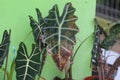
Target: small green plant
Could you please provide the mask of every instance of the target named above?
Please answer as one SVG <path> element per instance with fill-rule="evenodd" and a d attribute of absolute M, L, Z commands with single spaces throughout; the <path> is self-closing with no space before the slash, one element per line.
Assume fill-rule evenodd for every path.
<path fill-rule="evenodd" d="M 12 80 L 12 70 L 14 66 L 14 60 L 13 62 L 12 66 L 11 64 L 12 67 L 10 71 L 10 74 L 7 70 L 8 58 L 9 49 L 10 41 L 11 30 L 9 30 L 9 33 L 6 29 L 3 34 L 3 36 L 0 46 L 0 68 L 4 73 L 4 75 L 3 80 L 6 80 L 6 74 L 8 78 L 8 80 Z M 3 65 L 5 59 L 6 59 L 5 66 L 4 68 Z"/>

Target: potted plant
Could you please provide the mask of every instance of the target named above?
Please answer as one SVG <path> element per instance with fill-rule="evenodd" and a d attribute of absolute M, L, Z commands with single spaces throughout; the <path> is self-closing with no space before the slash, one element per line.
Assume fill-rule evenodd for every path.
<path fill-rule="evenodd" d="M 108 65 L 106 63 L 105 59 L 103 59 L 102 51 L 101 48 L 102 50 L 101 46 L 100 35 L 103 34 L 104 34 L 104 38 L 107 36 L 103 30 L 99 25 L 97 22 L 96 18 L 95 21 L 95 25 L 94 38 L 94 42 L 92 52 L 91 64 L 92 70 L 92 76 L 89 76 L 84 79 L 85 80 L 113 80 L 113 79 L 108 77 L 107 75 L 106 77 L 106 67 L 108 67 Z"/>
<path fill-rule="evenodd" d="M 34 40 L 35 40 L 36 45 L 33 45 L 33 49 L 32 52 L 34 51 L 34 49 L 37 49 L 38 52 L 40 51 L 40 54 L 37 54 L 37 57 L 36 60 L 38 60 L 37 63 L 41 63 L 42 65 L 36 67 L 37 70 L 40 68 L 39 72 L 36 72 L 36 75 L 39 74 L 39 77 L 41 77 L 41 73 L 44 63 L 47 54 L 46 54 L 46 51 L 51 55 L 57 67 L 61 71 L 65 70 L 65 78 L 63 80 L 73 80 L 73 77 L 72 77 L 72 63 L 77 53 L 77 52 L 81 46 L 88 38 L 91 37 L 91 35 L 87 37 L 86 39 L 82 41 L 81 44 L 78 46 L 78 48 L 76 49 L 75 53 L 73 53 L 74 46 L 76 44 L 76 39 L 75 38 L 76 33 L 78 33 L 79 32 L 79 30 L 76 24 L 75 24 L 75 22 L 78 18 L 74 15 L 75 9 L 70 2 L 66 4 L 63 11 L 61 16 L 59 15 L 59 8 L 57 7 L 57 5 L 55 5 L 52 7 L 52 9 L 50 9 L 48 16 L 45 17 L 45 18 L 42 17 L 41 12 L 39 11 L 39 9 L 36 9 L 36 12 L 37 12 L 38 21 L 35 20 L 32 16 L 29 16 L 30 19 L 30 25 L 31 25 L 32 31 L 34 36 Z M 17 76 L 23 75 L 23 74 L 21 74 L 19 75 L 19 72 L 20 71 L 19 68 L 22 69 L 21 67 L 23 66 L 26 66 L 23 69 L 28 69 L 27 71 L 29 71 L 28 66 L 28 63 L 30 63 L 30 61 L 34 61 L 35 58 L 33 58 L 31 57 L 32 55 L 36 55 L 35 53 L 31 53 L 31 56 L 28 57 L 27 55 L 27 50 L 26 50 L 25 44 L 22 42 L 19 47 L 16 59 L 16 65 L 18 65 L 18 66 L 16 66 L 16 71 L 18 75 Z M 27 77 L 30 77 L 27 74 L 30 74 L 29 72 L 28 73 L 23 73 L 26 74 L 26 75 L 24 75 L 25 79 L 29 79 Z M 56 76 L 54 79 L 54 80 L 62 80 L 62 79 Z M 40 57 L 39 57 L 42 54 L 42 58 L 40 62 L 39 59 Z M 30 65 L 29 66 L 32 67 L 33 69 L 35 69 L 35 67 L 34 66 L 32 66 L 32 64 Z M 20 63 L 20 61 L 23 61 L 23 63 Z M 35 73 L 34 76 L 31 77 L 35 78 Z M 37 64 L 33 64 L 33 65 L 36 65 L 37 66 Z M 26 63 L 26 64 L 23 64 L 23 63 Z M 20 64 L 23 64 L 23 65 L 20 65 Z M 19 80 L 20 77 L 19 78 L 17 78 Z M 35 46 L 37 47 L 35 48 Z M 26 56 L 25 58 L 24 56 Z M 32 58 L 33 60 L 31 60 Z M 29 60 L 29 62 L 27 60 Z M 24 72 L 26 72 L 25 70 Z M 38 50 L 39 49 L 39 51 Z"/>
<path fill-rule="evenodd" d="M 36 74 L 37 75 L 40 77 L 41 77 L 41 73 L 44 63 L 46 56 L 46 49 L 48 53 L 51 54 L 51 55 L 57 66 L 60 71 L 63 71 L 64 68 L 66 72 L 65 75 L 66 75 L 65 80 L 72 80 L 72 76 L 69 76 L 68 72 L 69 68 L 68 68 L 70 60 L 68 59 L 72 56 L 73 52 L 73 49 L 76 42 L 75 39 L 75 34 L 79 31 L 77 26 L 76 26 L 75 22 L 77 19 L 78 18 L 74 15 L 75 9 L 76 8 L 73 8 L 71 3 L 67 3 L 65 6 L 62 16 L 59 15 L 59 11 L 57 5 L 54 5 L 52 9 L 49 11 L 49 15 L 43 19 L 41 13 L 38 8 L 36 10 L 38 18 L 38 21 L 37 21 L 31 16 L 29 16 L 30 20 L 30 23 L 32 30 L 34 36 L 35 44 L 32 45 L 32 51 L 30 56 L 28 56 L 27 49 L 24 43 L 25 42 L 21 42 L 17 51 L 17 55 L 15 61 L 16 67 L 15 65 L 16 75 L 17 80 L 31 80 L 35 79 Z M 71 79 L 68 78 L 71 77 Z M 41 56 L 43 57 L 40 57 Z"/>
<path fill-rule="evenodd" d="M 95 79 L 100 80 L 113 80 L 115 77 L 116 71 L 117 73 L 117 68 L 119 67 L 120 63 L 119 64 L 120 58 L 120 57 L 116 57 L 118 56 L 117 54 L 119 54 L 119 50 L 117 48 L 116 50 L 117 42 L 119 45 L 118 40 L 119 42 L 119 36 L 120 30 L 119 32 L 120 25 L 118 22 L 116 25 L 115 23 L 109 31 L 109 35 L 107 36 L 106 37 L 103 41 L 102 44 L 100 44 L 100 40 L 99 38 L 100 34 L 100 30 L 99 25 L 95 26 L 97 27 L 95 31 L 98 31 L 95 34 L 95 41 L 92 52 L 92 70 L 93 70 L 92 74 L 93 72 L 92 76 L 90 76 L 84 79 L 87 80 L 95 80 L 93 79 L 97 80 Z M 101 46 L 105 49 L 109 51 L 105 52 L 104 55 L 105 55 L 104 57 L 102 52 L 101 53 L 102 49 L 101 51 Z M 109 48 L 111 50 L 114 51 L 116 52 L 112 52 L 108 50 Z M 108 57 L 106 56 L 107 54 L 108 56 Z M 115 55 L 116 53 L 116 56 Z"/>

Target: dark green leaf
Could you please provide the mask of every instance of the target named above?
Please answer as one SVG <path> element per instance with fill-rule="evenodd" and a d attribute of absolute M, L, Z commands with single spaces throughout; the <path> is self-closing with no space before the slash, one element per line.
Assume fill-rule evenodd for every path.
<path fill-rule="evenodd" d="M 116 35 L 120 34 L 120 23 L 117 23 L 113 25 L 109 32 L 111 36 L 112 35 Z"/>
<path fill-rule="evenodd" d="M 22 41 L 19 46 L 19 48 L 17 52 L 17 56 L 15 61 L 16 65 L 15 69 L 16 69 L 17 80 L 34 80 L 37 73 L 38 73 L 40 66 L 40 54 L 38 46 L 37 48 L 35 44 L 32 45 L 32 51 L 30 56 L 28 58 L 28 55 L 26 47 L 24 43 Z"/>
<path fill-rule="evenodd" d="M 60 70 L 63 70 L 63 68 L 66 63 L 68 59 L 72 54 L 73 46 L 74 46 L 76 42 L 75 38 L 75 34 L 79 31 L 77 26 L 76 26 L 75 22 L 77 19 L 78 18 L 74 15 L 75 9 L 76 8 L 73 8 L 71 3 L 67 3 L 64 8 L 63 12 L 61 16 L 59 15 L 59 11 L 57 5 L 54 5 L 52 9 L 49 11 L 49 15 L 45 18 L 46 26 L 44 26 L 43 30 L 45 37 L 43 41 L 43 42 L 48 44 L 48 47 L 47 48 L 49 53 L 51 53 L 53 58 L 57 65 Z"/>
<path fill-rule="evenodd" d="M 34 20 L 32 16 L 29 16 L 30 20 L 30 24 L 33 31 L 34 39 L 37 44 L 39 43 L 39 39 L 41 39 L 43 37 L 39 35 L 43 34 L 42 33 L 42 27 L 44 26 L 44 22 L 41 14 L 39 10 L 40 9 L 36 9 L 37 14 L 38 18 L 38 22 L 35 20 Z"/>
<path fill-rule="evenodd" d="M 6 54 L 7 56 L 9 51 L 10 37 L 10 32 L 8 33 L 6 29 L 3 34 L 2 43 L 1 41 L 0 48 L 0 68 L 3 64 L 4 60 L 6 56 Z"/>
<path fill-rule="evenodd" d="M 116 22 L 118 23 L 114 23 L 111 27 L 109 31 L 109 35 L 106 37 L 102 43 L 102 45 L 105 49 L 109 49 L 109 47 L 113 45 L 116 41 L 116 39 L 120 37 L 120 23 Z"/>
<path fill-rule="evenodd" d="M 111 34 L 113 35 L 109 35 L 103 40 L 102 45 L 106 50 L 108 50 L 110 46 L 111 46 L 115 43 L 117 38 L 115 34 Z"/>

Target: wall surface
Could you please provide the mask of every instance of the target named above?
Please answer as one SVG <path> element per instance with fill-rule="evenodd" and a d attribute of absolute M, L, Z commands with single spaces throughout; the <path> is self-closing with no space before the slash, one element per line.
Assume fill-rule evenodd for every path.
<path fill-rule="evenodd" d="M 77 47 L 81 42 L 82 41 L 91 34 L 93 33 L 94 26 L 94 22 L 93 20 L 95 16 L 95 6 L 96 0 L 0 0 L 0 42 L 2 37 L 3 32 L 6 28 L 7 30 L 11 29 L 12 30 L 11 37 L 11 42 L 9 56 L 8 67 L 8 71 L 10 67 L 10 64 L 15 56 L 15 50 L 17 50 L 18 46 L 21 41 L 24 41 L 27 46 L 29 54 L 31 51 L 31 46 L 33 42 L 33 38 L 32 33 L 28 36 L 26 35 L 28 35 L 31 30 L 29 23 L 29 20 L 28 15 L 30 15 L 34 17 L 36 20 L 36 15 L 35 8 L 39 8 L 42 13 L 43 17 L 47 16 L 48 14 L 49 9 L 51 9 L 54 4 L 57 4 L 60 10 L 59 12 L 62 13 L 64 6 L 67 2 L 71 2 L 72 4 L 76 9 L 75 15 L 79 18 L 78 19 L 76 22 L 80 30 L 80 32 L 76 35 L 77 39 L 76 38 L 77 42 L 75 49 L 77 48 Z M 90 54 L 92 46 L 92 38 L 89 38 L 81 47 L 78 52 L 73 63 L 73 78 L 76 80 L 83 80 L 84 77 L 89 75 L 91 74 L 90 65 L 90 60 L 91 56 Z M 64 71 L 63 73 L 59 71 L 58 70 L 53 62 L 53 61 L 49 55 L 47 56 L 46 65 L 45 63 L 44 69 L 42 73 L 42 76 L 46 78 L 46 80 L 53 80 L 53 77 L 58 76 L 62 78 L 64 77 Z M 2 71 L 0 71 L 0 75 L 3 76 Z M 13 80 L 17 80 L 15 78 L 15 72 Z M 1 78 L 0 78 L 1 80 L 3 79 Z M 27 36 L 27 39 L 26 37 Z"/>

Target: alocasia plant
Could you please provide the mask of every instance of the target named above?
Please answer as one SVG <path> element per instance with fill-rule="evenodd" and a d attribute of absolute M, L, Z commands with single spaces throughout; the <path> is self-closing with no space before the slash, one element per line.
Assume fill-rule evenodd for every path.
<path fill-rule="evenodd" d="M 67 3 L 64 8 L 63 12 L 61 16 L 59 14 L 58 6 L 56 5 L 54 5 L 52 9 L 49 11 L 49 15 L 44 19 L 46 24 L 47 25 L 43 27 L 44 38 L 43 41 L 45 43 L 48 45 L 47 48 L 48 53 L 50 53 L 52 55 L 53 59 L 55 62 L 60 71 L 62 71 L 65 66 L 66 65 L 68 61 L 70 56 L 71 56 L 73 52 L 73 48 L 76 42 L 75 38 L 75 34 L 79 31 L 77 26 L 76 26 L 75 22 L 77 19 L 78 18 L 74 15 L 75 9 L 76 8 L 73 8 L 71 3 Z"/>
<path fill-rule="evenodd" d="M 50 52 L 56 64 L 60 71 L 61 69 L 61 72 L 69 60 L 70 56 L 72 56 L 74 46 L 76 42 L 75 37 L 75 35 L 79 30 L 75 23 L 75 22 L 77 19 L 78 18 L 74 15 L 75 9 L 76 8 L 73 8 L 71 3 L 67 3 L 65 6 L 64 10 L 61 16 L 60 17 L 57 5 L 53 6 L 53 7 L 50 11 L 48 16 L 44 18 L 42 18 L 42 16 L 39 10 L 40 9 L 36 9 L 37 14 L 38 18 L 38 21 L 34 20 L 32 16 L 29 16 L 30 20 L 30 24 L 32 29 L 35 42 L 37 46 L 37 48 L 34 44 L 33 47 L 31 55 L 28 58 L 28 55 L 25 44 L 24 43 L 20 43 L 17 56 L 15 62 L 16 60 L 16 68 L 17 80 L 33 80 L 38 73 L 40 77 L 40 75 L 44 64 L 44 63 L 46 56 L 46 48 L 49 54 Z M 21 71 L 23 72 L 20 72 Z"/>

